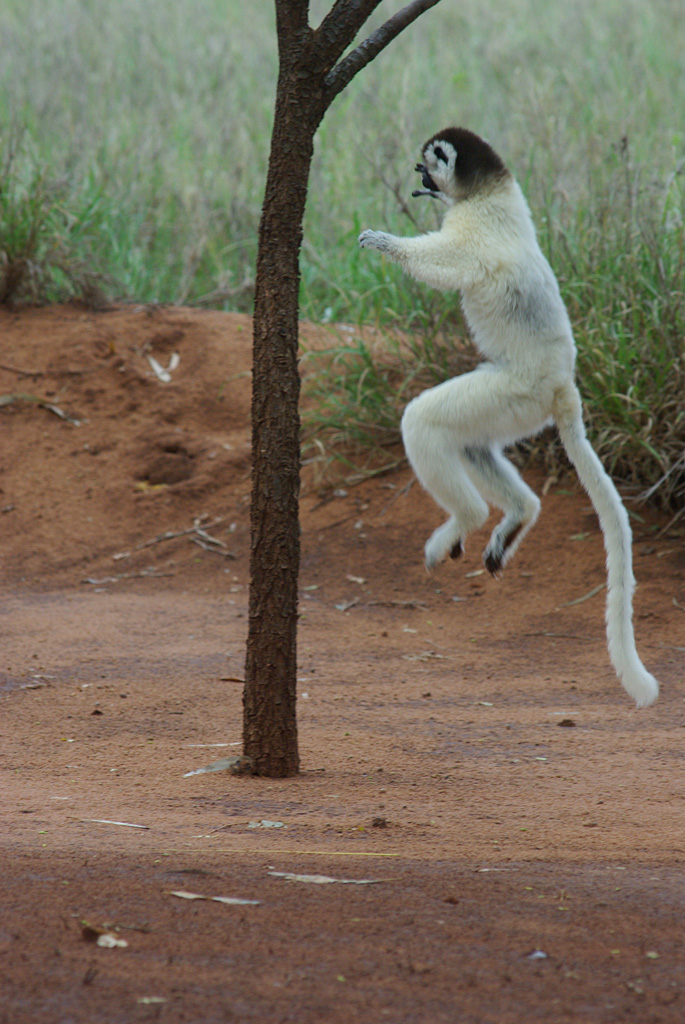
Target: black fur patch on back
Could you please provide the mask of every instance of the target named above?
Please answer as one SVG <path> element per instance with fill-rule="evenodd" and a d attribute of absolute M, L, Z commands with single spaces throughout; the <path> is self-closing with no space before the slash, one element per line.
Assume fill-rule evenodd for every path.
<path fill-rule="evenodd" d="M 451 127 L 438 132 L 424 144 L 423 154 L 431 143 L 438 145 L 442 141 L 450 143 L 456 151 L 457 155 L 455 170 L 455 176 L 462 186 L 469 191 L 473 188 L 485 184 L 489 181 L 499 181 L 508 176 L 509 172 L 502 160 L 487 142 L 470 130 L 459 127 Z"/>

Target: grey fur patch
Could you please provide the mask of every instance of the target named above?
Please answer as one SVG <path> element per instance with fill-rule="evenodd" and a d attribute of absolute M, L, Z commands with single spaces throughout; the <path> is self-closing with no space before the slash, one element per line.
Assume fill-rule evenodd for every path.
<path fill-rule="evenodd" d="M 542 285 L 524 291 L 514 284 L 507 282 L 503 299 L 503 312 L 507 319 L 526 326 L 534 331 L 539 332 L 558 319 L 557 311 L 550 309 L 548 292 Z"/>

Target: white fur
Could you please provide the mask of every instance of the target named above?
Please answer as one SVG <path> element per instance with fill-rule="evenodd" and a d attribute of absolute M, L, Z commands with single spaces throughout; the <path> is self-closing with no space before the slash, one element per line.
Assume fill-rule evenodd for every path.
<path fill-rule="evenodd" d="M 574 383 L 575 346 L 569 320 L 553 273 L 538 244 L 530 212 L 519 186 L 508 172 L 488 177 L 467 189 L 457 179 L 454 168 L 459 156 L 454 147 L 438 138 L 424 149 L 425 167 L 437 189 L 423 190 L 448 205 L 440 230 L 417 237 L 400 237 L 370 230 L 360 234 L 359 245 L 379 250 L 417 279 L 439 289 L 461 291 L 463 307 L 475 344 L 488 361 L 472 371 L 423 392 L 407 406 L 402 421 L 402 435 L 409 460 L 421 484 L 449 514 L 449 519 L 432 534 L 424 548 L 429 570 L 447 556 L 458 557 L 467 534 L 485 523 L 489 503 L 503 509 L 504 517 L 493 533 L 483 556 L 487 567 L 497 576 L 537 518 L 541 503 L 501 452 L 507 444 L 534 434 L 554 419 L 563 443 L 600 518 L 607 556 L 608 586 L 606 620 L 609 655 L 624 687 L 640 707 L 651 704 L 658 695 L 658 683 L 645 669 L 636 652 L 632 624 L 633 579 L 630 526 L 621 499 L 586 438 L 579 395 Z M 447 161 L 434 155 L 437 148 Z"/>

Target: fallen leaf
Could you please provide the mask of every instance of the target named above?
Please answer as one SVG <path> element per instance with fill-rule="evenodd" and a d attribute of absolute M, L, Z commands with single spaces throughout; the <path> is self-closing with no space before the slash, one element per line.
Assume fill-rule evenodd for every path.
<path fill-rule="evenodd" d="M 120 826 L 137 828 L 149 830 L 150 826 L 121 821 L 102 819 L 80 819 L 84 822 L 110 824 Z"/>
<path fill-rule="evenodd" d="M 402 655 L 403 660 L 422 662 L 434 659 L 441 660 L 445 660 L 446 656 L 431 650 L 412 655 Z"/>
<path fill-rule="evenodd" d="M 213 748 L 233 746 L 239 746 L 242 741 L 236 741 L 232 742 L 202 743 L 189 743 L 184 745 L 188 747 L 205 748 Z"/>
<path fill-rule="evenodd" d="M 165 483 L 155 484 L 151 484 L 146 480 L 135 481 L 134 488 L 135 490 L 143 493 L 148 493 L 157 492 L 166 489 L 168 485 Z"/>
<path fill-rule="evenodd" d="M 340 879 L 329 876 L 321 875 L 304 875 L 270 870 L 268 873 L 271 877 L 282 878 L 288 881 L 294 881 L 321 885 L 333 883 L 362 885 L 367 884 L 376 884 L 381 880 L 367 879 L 354 880 L 352 879 Z"/>
<path fill-rule="evenodd" d="M 96 945 L 102 948 L 128 948 L 128 943 L 126 940 L 117 938 L 116 936 L 110 933 L 104 933 L 99 936 L 96 941 Z"/>
<path fill-rule="evenodd" d="M 82 928 L 82 936 L 85 941 L 92 942 L 103 948 L 128 948 L 128 941 L 119 938 L 106 928 L 91 924 L 85 920 L 81 922 Z"/>
<path fill-rule="evenodd" d="M 147 359 L 153 371 L 159 380 L 164 383 L 171 383 L 171 372 L 176 369 L 180 362 L 180 357 L 178 353 L 173 353 L 170 359 L 167 369 L 164 369 L 156 359 L 152 355 L 147 355 Z"/>
<path fill-rule="evenodd" d="M 205 900 L 218 902 L 229 905 L 259 905 L 261 901 L 240 898 L 217 896 L 209 896 L 180 890 L 178 891 L 170 891 L 169 894 L 176 897 L 188 900 Z"/>
<path fill-rule="evenodd" d="M 259 828 L 265 829 L 282 828 L 288 827 L 283 822 L 266 820 L 261 820 L 259 821 L 250 821 L 247 827 L 252 829 Z"/>
<path fill-rule="evenodd" d="M 240 757 L 231 757 L 229 758 L 223 758 L 210 764 L 210 765 L 184 773 L 183 777 L 188 777 L 208 773 L 228 770 L 240 761 Z"/>

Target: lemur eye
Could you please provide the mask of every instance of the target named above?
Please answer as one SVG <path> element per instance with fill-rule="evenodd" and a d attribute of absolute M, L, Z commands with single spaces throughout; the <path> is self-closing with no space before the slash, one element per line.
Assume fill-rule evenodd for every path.
<path fill-rule="evenodd" d="M 435 146 L 434 153 L 437 159 L 445 163 L 448 163 L 448 159 L 443 149 L 439 146 Z"/>

